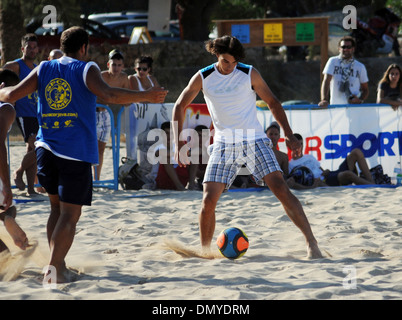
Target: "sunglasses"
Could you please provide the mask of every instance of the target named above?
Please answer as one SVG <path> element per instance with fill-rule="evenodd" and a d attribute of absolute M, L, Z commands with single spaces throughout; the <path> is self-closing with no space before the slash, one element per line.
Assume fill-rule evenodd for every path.
<path fill-rule="evenodd" d="M 141 71 L 146 71 L 149 69 L 146 67 L 137 67 L 136 70 L 140 71 L 143 70 Z"/>
<path fill-rule="evenodd" d="M 353 47 L 351 45 L 345 46 L 345 45 L 340 47 L 343 49 L 350 49 Z"/>

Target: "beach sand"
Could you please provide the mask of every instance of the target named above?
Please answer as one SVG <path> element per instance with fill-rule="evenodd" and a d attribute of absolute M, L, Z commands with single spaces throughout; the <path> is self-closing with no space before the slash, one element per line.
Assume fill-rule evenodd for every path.
<path fill-rule="evenodd" d="M 66 259 L 67 265 L 80 273 L 77 281 L 50 289 L 43 285 L 41 273 L 47 262 L 49 252 L 46 237 L 46 226 L 49 209 L 48 197 L 40 196 L 31 199 L 44 201 L 19 203 L 17 220 L 35 246 L 23 252 L 11 244 L 12 256 L 0 255 L 0 271 L 4 279 L 0 283 L 0 299 L 72 299 L 97 300 L 101 299 L 170 300 L 195 300 L 332 299 L 402 299 L 402 230 L 401 201 L 402 189 L 374 188 L 365 189 L 334 187 L 293 192 L 300 199 L 325 259 L 306 260 L 306 246 L 302 234 L 288 218 L 279 202 L 270 191 L 252 192 L 228 192 L 223 195 L 216 210 L 217 221 L 214 239 L 224 229 L 231 226 L 242 228 L 249 238 L 250 246 L 244 257 L 233 261 L 222 257 L 214 244 L 214 260 L 180 255 L 167 248 L 166 244 L 178 244 L 196 252 L 199 252 L 198 215 L 202 197 L 200 191 L 134 191 L 95 189 L 92 206 L 83 208 L 73 245 Z M 18 143 L 11 147 L 11 171 L 15 169 L 24 153 L 25 147 Z M 111 150 L 106 151 L 103 177 L 112 178 Z M 22 192 L 14 189 L 15 199 L 30 199 Z M 0 225 L 0 237 L 10 243 L 4 227 Z M 125 149 L 121 149 L 121 155 L 125 155 Z"/>

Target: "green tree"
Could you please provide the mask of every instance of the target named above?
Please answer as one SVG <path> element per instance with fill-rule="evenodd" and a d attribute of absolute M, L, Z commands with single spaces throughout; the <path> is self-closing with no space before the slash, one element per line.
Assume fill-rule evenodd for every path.
<path fill-rule="evenodd" d="M 213 15 L 213 19 L 245 19 L 264 18 L 264 13 L 265 15 L 264 9 L 265 7 L 251 1 L 247 0 L 221 0 L 218 4 L 214 11 Z"/>
<path fill-rule="evenodd" d="M 36 0 L 32 1 L 10 0 L 0 0 L 0 41 L 2 45 L 2 65 L 7 61 L 13 60 L 21 56 L 21 46 L 20 39 L 26 32 L 25 25 L 35 17 L 39 27 L 42 23 L 42 19 L 49 13 L 47 12 L 43 13 L 43 8 L 47 5 L 52 5 L 56 8 L 57 16 L 57 21 L 65 22 L 68 25 L 73 25 L 78 23 L 81 10 L 78 0 Z M 23 17 L 30 17 L 24 20 Z"/>
<path fill-rule="evenodd" d="M 182 28 L 183 38 L 184 40 L 188 40 L 199 41 L 207 40 L 209 36 L 209 25 L 211 21 L 211 17 L 215 7 L 219 1 L 216 0 L 177 0 L 180 22 Z"/>
<path fill-rule="evenodd" d="M 1 56 L 2 60 L 2 65 L 7 61 L 12 60 L 16 58 L 21 56 L 21 46 L 20 39 L 25 33 L 23 25 L 23 18 L 22 16 L 20 0 L 0 0 L 0 41 L 2 45 L 2 52 Z"/>
<path fill-rule="evenodd" d="M 81 8 L 80 4 L 78 0 L 35 0 L 33 1 L 23 1 L 22 7 L 22 11 L 25 17 L 29 17 L 25 20 L 25 24 L 29 23 L 33 19 L 37 21 L 41 25 L 44 17 L 47 16 L 48 12 L 43 12 L 44 7 L 47 5 L 51 5 L 56 8 L 57 18 L 57 22 L 63 22 L 66 26 L 70 26 L 79 24 L 79 21 L 81 12 Z"/>
<path fill-rule="evenodd" d="M 402 18 L 402 4 L 401 0 L 388 0 L 386 3 L 387 7 L 388 5 L 392 11 L 401 18 Z M 402 30 L 402 25 L 401 25 L 399 30 Z"/>

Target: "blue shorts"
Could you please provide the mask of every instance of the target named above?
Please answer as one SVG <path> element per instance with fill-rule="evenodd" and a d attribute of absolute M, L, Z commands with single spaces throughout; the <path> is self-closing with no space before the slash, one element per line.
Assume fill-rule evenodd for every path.
<path fill-rule="evenodd" d="M 263 178 L 270 173 L 277 171 L 282 171 L 277 161 L 272 149 L 272 143 L 268 138 L 264 138 L 253 141 L 244 141 L 239 143 L 227 144 L 219 142 L 214 142 L 208 149 L 210 155 L 203 182 L 215 182 L 224 183 L 227 189 L 230 187 L 242 167 L 245 166 L 247 170 L 254 178 L 258 185 L 264 185 Z"/>
<path fill-rule="evenodd" d="M 40 147 L 36 149 L 37 163 L 38 170 L 37 173 L 38 179 L 40 183 L 46 190 L 48 194 L 53 195 L 59 194 L 60 201 L 72 204 L 83 205 L 91 205 L 92 197 L 92 182 L 91 163 L 65 159 L 56 156 L 51 152 L 44 148 Z"/>
<path fill-rule="evenodd" d="M 336 187 L 339 186 L 338 174 L 339 174 L 342 172 L 349 170 L 348 163 L 347 159 L 345 159 L 340 165 L 338 169 L 339 170 L 332 171 L 331 170 L 325 178 L 325 183 L 330 186 L 332 187 Z M 357 170 L 356 169 L 352 171 L 357 174 Z"/>

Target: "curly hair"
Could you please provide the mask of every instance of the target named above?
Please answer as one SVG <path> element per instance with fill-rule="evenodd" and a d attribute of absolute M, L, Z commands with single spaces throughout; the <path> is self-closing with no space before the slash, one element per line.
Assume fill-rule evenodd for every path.
<path fill-rule="evenodd" d="M 225 35 L 225 36 L 211 40 L 205 42 L 205 47 L 208 52 L 214 55 L 225 54 L 229 54 L 234 57 L 236 61 L 242 61 L 245 57 L 245 50 L 243 46 L 240 41 L 236 38 L 232 36 Z"/>

